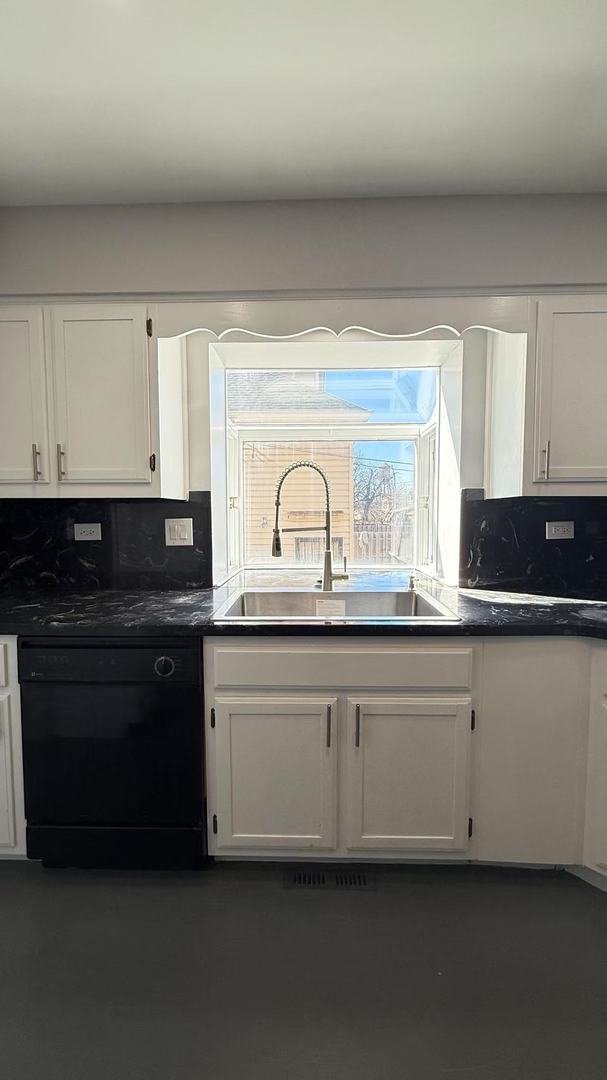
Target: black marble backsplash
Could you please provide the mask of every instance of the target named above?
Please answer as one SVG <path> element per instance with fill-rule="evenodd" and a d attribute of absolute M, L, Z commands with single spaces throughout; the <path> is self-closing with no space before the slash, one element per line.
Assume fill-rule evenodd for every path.
<path fill-rule="evenodd" d="M 145 589 L 166 590 L 210 587 L 212 583 L 210 501 L 210 492 L 192 492 L 188 501 L 141 499 L 32 499 L 0 499 L 0 590 L 28 587 L 59 589 Z M 192 517 L 194 546 L 168 548 L 165 543 L 165 518 Z M 101 523 L 101 541 L 74 541 L 74 524 L 92 522 Z"/>
<path fill-rule="evenodd" d="M 482 489 L 467 489 L 462 492 L 460 564 L 460 587 L 492 589 L 585 599 L 607 600 L 607 497 L 524 497 L 485 500 Z M 546 521 L 574 521 L 575 535 L 573 540 L 546 540 Z"/>

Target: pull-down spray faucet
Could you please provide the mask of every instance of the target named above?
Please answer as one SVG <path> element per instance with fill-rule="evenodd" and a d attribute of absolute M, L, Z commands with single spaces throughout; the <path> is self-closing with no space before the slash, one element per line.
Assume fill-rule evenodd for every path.
<path fill-rule="evenodd" d="M 285 470 L 280 479 L 277 486 L 275 502 L 275 523 L 273 531 L 272 548 L 272 556 L 279 558 L 282 554 L 281 532 L 279 520 L 280 510 L 280 497 L 283 484 L 289 474 L 300 468 L 309 468 L 317 472 L 324 482 L 326 502 L 324 527 L 310 526 L 288 528 L 281 530 L 285 532 L 318 531 L 325 529 L 325 548 L 323 566 L 322 587 L 323 591 L 333 591 L 333 581 L 347 579 L 346 566 L 346 560 L 344 556 L 344 571 L 341 575 L 333 573 L 332 558 L 330 494 L 328 480 L 324 472 L 314 461 L 301 461 L 292 464 Z"/>

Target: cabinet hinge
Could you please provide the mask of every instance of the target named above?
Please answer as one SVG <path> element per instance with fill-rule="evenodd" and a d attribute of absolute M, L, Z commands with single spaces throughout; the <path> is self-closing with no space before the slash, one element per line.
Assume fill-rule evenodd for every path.
<path fill-rule="evenodd" d="M 216 712 L 215 708 L 211 708 L 210 715 L 210 722 L 211 728 L 215 729 L 216 719 Z"/>
<path fill-rule="evenodd" d="M 212 824 L 213 834 L 217 834 L 218 830 L 217 815 L 213 814 L 212 820 Z"/>
<path fill-rule="evenodd" d="M 154 472 L 156 471 L 156 455 L 157 454 L 153 453 L 150 455 L 149 462 L 149 466 L 151 471 Z"/>
<path fill-rule="evenodd" d="M 148 338 L 153 336 L 153 322 L 151 317 L 146 318 L 146 330 Z"/>
<path fill-rule="evenodd" d="M 473 819 L 471 816 L 468 820 L 468 838 L 471 838 L 473 833 Z"/>
<path fill-rule="evenodd" d="M 471 709 L 471 730 L 474 731 L 476 726 L 476 713 L 475 709 Z"/>

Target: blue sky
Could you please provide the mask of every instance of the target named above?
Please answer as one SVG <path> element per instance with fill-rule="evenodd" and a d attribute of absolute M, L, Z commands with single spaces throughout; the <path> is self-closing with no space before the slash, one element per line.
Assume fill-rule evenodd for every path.
<path fill-rule="evenodd" d="M 380 423 L 394 422 L 407 423 L 425 423 L 431 418 L 436 399 L 437 372 L 433 367 L 424 369 L 372 370 L 361 369 L 326 372 L 325 385 L 327 392 L 345 401 L 367 409 L 371 412 L 370 421 Z"/>
<path fill-rule="evenodd" d="M 415 455 L 414 446 L 411 441 L 397 440 L 386 440 L 364 441 L 354 442 L 354 452 L 355 458 L 362 458 L 370 464 L 388 462 L 394 469 L 397 486 L 404 488 L 410 487 L 414 479 L 414 459 Z"/>

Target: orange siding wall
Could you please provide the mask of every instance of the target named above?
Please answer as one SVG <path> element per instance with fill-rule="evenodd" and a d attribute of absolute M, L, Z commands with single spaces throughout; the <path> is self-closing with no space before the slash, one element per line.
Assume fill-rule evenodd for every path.
<path fill-rule="evenodd" d="M 272 531 L 274 522 L 276 489 L 279 478 L 287 467 L 295 461 L 314 460 L 328 476 L 331 496 L 333 539 L 343 538 L 343 553 L 351 559 L 353 519 L 352 444 L 345 442 L 311 442 L 296 441 L 276 443 L 244 443 L 245 535 L 247 539 L 246 562 L 280 564 L 271 558 Z M 283 486 L 281 496 L 281 526 L 286 527 L 324 525 L 325 494 L 322 478 L 309 469 L 300 469 L 289 476 Z M 296 534 L 283 534 L 283 563 L 296 561 Z M 324 548 L 324 532 L 300 534 L 310 543 L 306 550 L 313 556 L 309 561 L 317 563 L 317 551 L 310 545 L 317 536 L 319 562 Z"/>

